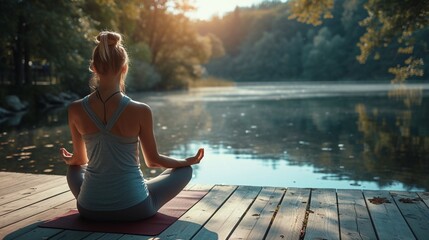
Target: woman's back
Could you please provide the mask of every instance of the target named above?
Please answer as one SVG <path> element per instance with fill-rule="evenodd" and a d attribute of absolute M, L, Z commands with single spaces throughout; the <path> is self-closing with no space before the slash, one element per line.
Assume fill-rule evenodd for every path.
<path fill-rule="evenodd" d="M 138 149 L 139 145 L 138 136 L 127 137 L 115 134 L 111 132 L 113 126 L 118 125 L 119 130 L 121 126 L 117 122 L 121 117 L 127 106 L 130 100 L 127 96 L 122 96 L 117 107 L 113 112 L 105 124 L 101 119 L 92 109 L 89 102 L 89 98 L 87 95 L 81 102 L 83 108 L 90 121 L 97 127 L 97 131 L 90 131 L 90 133 L 82 134 L 86 147 L 89 161 L 85 177 L 78 200 L 80 205 L 88 209 L 99 211 L 123 209 L 134 205 L 142 201 L 148 196 L 148 192 L 140 168 Z"/>
<path fill-rule="evenodd" d="M 115 135 L 122 137 L 137 137 L 140 130 L 140 120 L 135 116 L 141 114 L 141 108 L 145 105 L 131 100 L 120 115 L 111 129 L 110 132 Z M 79 132 L 83 135 L 95 133 L 100 131 L 98 127 L 86 112 L 82 104 L 83 99 L 74 103 L 70 106 L 69 110 L 75 113 L 71 116 L 79 116 L 79 118 L 74 119 Z M 95 115 L 100 121 L 103 121 L 104 115 L 104 107 L 101 101 L 98 100 L 94 93 L 88 96 L 88 103 L 89 107 Z M 114 114 L 120 103 L 121 95 L 117 95 L 106 103 L 106 120 L 109 121 Z M 106 125 L 106 122 L 102 123 Z"/>

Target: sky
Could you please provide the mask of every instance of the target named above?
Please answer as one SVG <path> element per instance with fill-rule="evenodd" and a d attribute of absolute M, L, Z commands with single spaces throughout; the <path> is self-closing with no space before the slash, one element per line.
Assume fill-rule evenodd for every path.
<path fill-rule="evenodd" d="M 236 6 L 243 7 L 248 7 L 259 3 L 264 1 L 262 0 L 196 0 L 190 1 L 194 3 L 194 6 L 198 9 L 191 13 L 187 14 L 190 18 L 195 19 L 207 20 L 211 18 L 211 17 L 215 15 L 222 16 L 226 13 L 234 10 Z"/>

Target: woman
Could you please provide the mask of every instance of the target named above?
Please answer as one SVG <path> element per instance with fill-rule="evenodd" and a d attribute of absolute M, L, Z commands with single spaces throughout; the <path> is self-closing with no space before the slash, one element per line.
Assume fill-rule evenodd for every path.
<path fill-rule="evenodd" d="M 153 126 L 151 109 L 145 104 L 132 100 L 124 94 L 124 82 L 128 69 L 128 55 L 122 44 L 121 34 L 104 31 L 97 36 L 97 45 L 93 51 L 90 69 L 97 86 L 91 94 L 71 104 L 68 109 L 69 123 L 73 145 L 73 155 L 61 147 L 60 154 L 68 166 L 67 179 L 71 190 L 77 200 L 77 206 L 80 213 L 85 218 L 97 220 L 118 220 L 122 221 L 144 219 L 153 215 L 167 202 L 174 197 L 185 187 L 192 177 L 192 170 L 191 165 L 199 163 L 204 155 L 204 149 L 199 149 L 195 156 L 184 159 L 176 159 L 159 154 L 153 131 Z M 139 145 L 142 149 L 145 162 L 148 167 L 157 167 L 168 168 L 161 174 L 145 183 L 139 161 Z"/>

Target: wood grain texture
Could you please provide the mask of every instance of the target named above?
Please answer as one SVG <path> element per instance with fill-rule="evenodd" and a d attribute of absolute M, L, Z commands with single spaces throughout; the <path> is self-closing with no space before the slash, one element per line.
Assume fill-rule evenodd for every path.
<path fill-rule="evenodd" d="M 63 214 L 76 207 L 76 201 L 68 188 L 64 176 L 54 176 L 0 172 L 0 179 L 8 181 L 0 183 L 0 189 L 6 190 L 0 196 L 0 236 L 9 239 L 116 239 L 129 240 L 140 239 L 144 240 L 171 239 L 321 239 L 426 239 L 429 234 L 429 194 L 424 192 L 401 192 L 319 189 L 243 186 L 203 185 L 192 183 L 186 186 L 186 190 L 209 190 L 206 195 L 173 224 L 158 236 L 147 236 L 73 231 L 61 229 L 44 229 L 37 226 L 41 222 Z M 11 191 L 13 185 L 19 188 L 15 192 Z"/>
<path fill-rule="evenodd" d="M 385 191 L 364 191 L 365 200 L 369 210 L 377 234 L 380 239 L 406 239 L 410 240 L 415 238 L 413 234 L 389 192 Z M 386 199 L 383 201 L 374 201 L 374 199 Z"/>
<path fill-rule="evenodd" d="M 340 225 L 341 239 L 376 239 L 376 235 L 370 217 L 369 213 L 366 207 L 365 200 L 363 194 L 361 190 L 338 190 L 337 193 L 338 202 L 339 218 Z"/>
<path fill-rule="evenodd" d="M 338 218 L 338 214 L 336 192 L 334 189 L 313 189 L 311 194 L 310 211 L 304 239 L 333 239 L 331 240 L 339 239 L 340 237 L 338 225 L 339 223 Z"/>

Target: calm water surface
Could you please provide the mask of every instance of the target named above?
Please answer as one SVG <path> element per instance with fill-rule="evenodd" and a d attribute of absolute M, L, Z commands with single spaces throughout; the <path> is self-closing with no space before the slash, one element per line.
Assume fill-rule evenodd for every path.
<path fill-rule="evenodd" d="M 378 84 L 278 83 L 265 84 L 245 84 L 234 87 L 216 88 L 206 88 L 184 92 L 154 93 L 134 93 L 129 95 L 133 98 L 147 103 L 152 107 L 159 152 L 177 157 L 193 155 L 200 146 L 206 149 L 206 157 L 200 165 L 194 166 L 194 183 L 297 187 L 408 190 L 429 190 L 429 84 L 410 84 L 405 88 L 382 83 Z M 64 146 L 71 150 L 70 136 L 66 121 L 66 109 L 62 108 L 54 111 L 24 114 L 21 118 L 4 121 L 0 126 L 0 170 L 5 171 L 55 174 L 65 174 L 67 168 L 58 157 L 58 148 Z M 145 176 L 149 178 L 157 175 L 161 170 L 146 169 L 142 160 L 142 166 Z"/>

